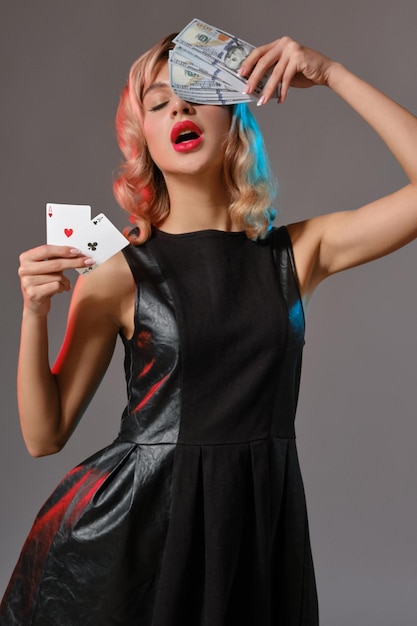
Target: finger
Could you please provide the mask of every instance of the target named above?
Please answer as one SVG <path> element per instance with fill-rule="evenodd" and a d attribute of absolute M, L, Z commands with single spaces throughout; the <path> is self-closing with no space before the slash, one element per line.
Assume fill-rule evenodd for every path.
<path fill-rule="evenodd" d="M 281 52 L 276 48 L 271 48 L 264 53 L 258 60 L 251 73 L 247 80 L 246 92 L 251 93 L 255 90 L 259 82 L 268 71 L 271 67 L 275 66 L 280 59 Z"/>
<path fill-rule="evenodd" d="M 239 75 L 243 77 L 249 76 L 253 70 L 253 69 L 263 55 L 268 52 L 273 45 L 273 43 L 267 44 L 257 47 L 253 50 L 251 52 L 243 62 L 239 71 Z"/>
<path fill-rule="evenodd" d="M 284 75 L 287 70 L 289 59 L 288 55 L 283 55 L 275 66 L 263 90 L 262 95 L 257 104 L 260 106 L 265 104 L 278 92 L 280 95 L 282 87 L 281 88 L 282 80 Z M 280 101 L 280 96 L 277 100 Z"/>
<path fill-rule="evenodd" d="M 41 261 L 50 258 L 72 258 L 80 256 L 83 256 L 82 252 L 76 248 L 68 246 L 59 246 L 48 244 L 44 244 L 42 245 L 24 252 L 19 257 L 24 260 Z"/>
<path fill-rule="evenodd" d="M 281 103 L 285 102 L 288 92 L 290 86 L 294 84 L 294 80 L 297 76 L 303 78 L 303 86 L 311 86 L 311 82 L 307 78 L 302 75 L 304 64 L 304 50 L 296 41 L 288 40 L 280 58 L 273 71 L 265 87 L 261 98 L 257 104 L 266 104 L 274 94 L 277 87 L 280 86 L 279 93 L 278 102 Z"/>
<path fill-rule="evenodd" d="M 63 284 L 61 281 L 57 280 L 50 283 L 38 286 L 31 286 L 24 290 L 23 293 L 26 301 L 36 306 L 37 305 L 41 304 L 55 295 L 71 289 L 71 286 Z"/>
<path fill-rule="evenodd" d="M 83 255 L 70 258 L 46 258 L 35 260 L 21 259 L 21 264 L 18 271 L 20 277 L 30 275 L 42 275 L 62 273 L 64 270 L 80 268 L 94 264 L 94 259 Z"/>
<path fill-rule="evenodd" d="M 278 102 L 281 103 L 285 102 L 291 83 L 297 73 L 298 69 L 297 64 L 294 60 L 289 60 L 289 61 L 285 68 L 281 81 L 281 87 Z"/>
<path fill-rule="evenodd" d="M 291 56 L 287 55 L 281 58 L 280 62 L 274 72 L 274 80 L 267 84 L 264 90 L 264 103 L 268 102 L 273 95 L 276 83 L 280 85 L 279 92 L 278 103 L 283 103 L 286 99 L 289 88 L 294 77 L 297 72 L 297 64 Z"/>
<path fill-rule="evenodd" d="M 34 275 L 26 276 L 22 277 L 21 282 L 23 288 L 26 289 L 31 287 L 35 287 L 50 283 L 57 282 L 61 282 L 65 287 L 71 285 L 69 280 L 62 272 L 57 274 Z"/>
<path fill-rule="evenodd" d="M 278 63 L 285 54 L 288 47 L 295 42 L 289 37 L 283 37 L 271 43 L 255 49 L 248 57 L 242 67 L 248 76 L 249 93 L 253 92 L 261 78 L 273 67 Z M 249 60 L 248 67 L 246 65 Z M 247 69 L 251 71 L 246 72 Z"/>

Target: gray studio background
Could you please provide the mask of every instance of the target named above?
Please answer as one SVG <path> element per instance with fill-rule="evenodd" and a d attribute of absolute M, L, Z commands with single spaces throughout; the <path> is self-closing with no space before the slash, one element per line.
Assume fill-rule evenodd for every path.
<path fill-rule="evenodd" d="M 1 364 L 2 410 L 0 428 L 0 594 L 4 590 L 25 537 L 40 506 L 66 471 L 115 437 L 125 398 L 120 345 L 102 386 L 69 444 L 59 455 L 40 459 L 29 458 L 21 438 L 15 401 L 15 381 L 21 301 L 16 272 L 19 252 L 44 242 L 44 208 L 47 201 L 91 204 L 96 212 L 103 211 L 121 228 L 127 219 L 111 195 L 112 174 L 120 160 L 112 125 L 119 95 L 132 61 L 164 34 L 180 29 L 196 16 L 258 45 L 287 34 L 336 58 L 417 113 L 417 5 L 415 0 L 287 0 L 212 0 L 208 3 L 118 0 L 0 0 L 1 243 Z M 307 496 L 323 626 L 414 626 L 417 618 L 417 505 L 416 496 L 417 328 L 417 243 L 385 259 L 333 278 L 320 287 L 308 310 L 305 359 L 297 424 L 298 442 Z M 280 181 L 279 221 L 286 223 L 324 212 L 354 208 L 405 184 L 405 177 L 380 141 L 351 110 L 325 87 L 291 92 L 286 106 L 269 105 L 256 113 L 267 139 L 273 165 Z M 56 297 L 50 319 L 50 356 L 54 358 L 64 330 L 68 296 Z"/>

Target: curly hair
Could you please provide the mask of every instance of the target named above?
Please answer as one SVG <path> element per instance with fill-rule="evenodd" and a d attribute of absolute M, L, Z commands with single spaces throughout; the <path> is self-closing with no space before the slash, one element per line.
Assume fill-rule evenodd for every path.
<path fill-rule="evenodd" d="M 131 220 L 138 227 L 130 238 L 141 244 L 149 238 L 152 226 L 162 222 L 169 213 L 170 207 L 169 197 L 163 174 L 151 158 L 142 129 L 143 115 L 143 95 L 146 88 L 153 82 L 162 62 L 167 61 L 170 52 L 175 46 L 173 42 L 175 33 L 164 38 L 134 62 L 130 70 L 128 81 L 122 92 L 116 116 L 116 128 L 119 146 L 125 158 L 113 185 L 114 194 L 118 202 L 131 216 Z M 277 192 L 277 183 L 271 172 L 268 158 L 259 126 L 246 104 L 231 105 L 232 115 L 230 130 L 226 141 L 223 168 L 223 176 L 230 199 L 229 209 L 231 220 L 253 240 L 267 235 L 276 213 L 271 204 Z"/>

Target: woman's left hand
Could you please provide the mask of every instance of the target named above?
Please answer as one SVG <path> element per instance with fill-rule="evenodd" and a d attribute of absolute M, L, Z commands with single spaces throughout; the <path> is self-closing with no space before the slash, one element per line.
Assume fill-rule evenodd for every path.
<path fill-rule="evenodd" d="M 266 104 L 278 90 L 279 95 L 278 102 L 282 103 L 286 99 L 289 87 L 306 88 L 315 85 L 327 85 L 331 69 L 334 64 L 332 60 L 313 50 L 299 44 L 288 37 L 283 37 L 271 43 L 255 48 L 246 59 L 239 72 L 241 76 L 248 77 L 246 92 L 249 94 L 253 92 L 258 82 L 267 71 L 273 68 L 272 73 L 265 86 L 258 104 Z"/>

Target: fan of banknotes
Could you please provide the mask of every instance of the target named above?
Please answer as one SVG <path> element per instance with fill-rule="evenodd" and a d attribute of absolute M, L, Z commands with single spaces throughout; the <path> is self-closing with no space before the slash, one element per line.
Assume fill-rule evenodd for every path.
<path fill-rule="evenodd" d="M 226 105 L 258 100 L 269 75 L 268 73 L 260 80 L 253 94 L 249 95 L 242 93 L 246 85 L 246 79 L 239 76 L 238 72 L 244 60 L 255 47 L 236 37 L 197 19 L 193 19 L 174 39 L 175 47 L 170 53 L 169 62 L 170 84 L 174 92 L 183 99 L 194 103 Z"/>

